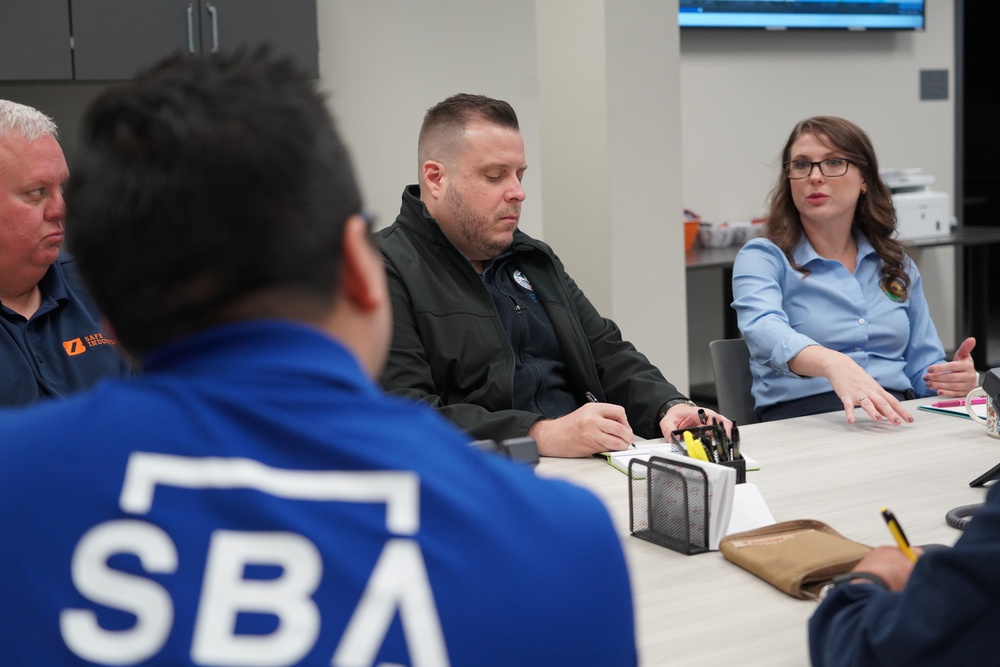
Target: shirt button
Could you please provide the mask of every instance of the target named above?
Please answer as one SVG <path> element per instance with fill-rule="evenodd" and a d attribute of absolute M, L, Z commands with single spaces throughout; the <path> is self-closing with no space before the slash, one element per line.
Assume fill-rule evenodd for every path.
<path fill-rule="evenodd" d="M 860 347 L 856 347 L 855 350 L 856 352 L 860 352 L 861 350 L 861 348 Z"/>
<path fill-rule="evenodd" d="M 858 320 L 860 325 L 865 323 L 865 319 L 863 318 L 861 318 Z"/>

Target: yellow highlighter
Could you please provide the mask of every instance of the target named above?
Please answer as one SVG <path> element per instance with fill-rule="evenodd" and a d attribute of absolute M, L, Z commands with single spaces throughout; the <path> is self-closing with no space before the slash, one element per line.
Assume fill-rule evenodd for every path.
<path fill-rule="evenodd" d="M 709 461 L 701 441 L 694 439 L 690 431 L 684 431 L 683 436 L 687 452 L 690 457 L 707 462 Z"/>
<path fill-rule="evenodd" d="M 891 511 L 884 507 L 880 510 L 883 517 L 900 550 L 913 562 L 917 562 L 917 557 L 915 553 L 912 549 L 901 527 Z"/>

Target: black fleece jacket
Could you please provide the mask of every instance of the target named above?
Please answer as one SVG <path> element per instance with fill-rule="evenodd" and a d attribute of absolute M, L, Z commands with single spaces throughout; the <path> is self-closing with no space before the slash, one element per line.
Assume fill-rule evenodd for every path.
<path fill-rule="evenodd" d="M 388 361 L 380 380 L 385 391 L 418 400 L 439 409 L 448 419 L 477 439 L 502 439 L 524 436 L 541 415 L 512 409 L 515 358 L 494 303 L 473 266 L 445 236 L 420 199 L 417 185 L 404 189 L 400 214 L 392 225 L 376 233 L 375 240 L 385 260 L 393 308 L 394 330 Z M 662 437 L 658 424 L 660 411 L 668 401 L 685 398 L 631 343 L 623 340 L 617 324 L 602 317 L 569 276 L 549 246 L 517 230 L 513 238 L 514 261 L 529 278 L 550 319 L 568 365 L 572 386 L 580 405 L 586 401 L 585 392 L 591 391 L 599 400 L 623 406 L 635 434 L 648 438 Z"/>

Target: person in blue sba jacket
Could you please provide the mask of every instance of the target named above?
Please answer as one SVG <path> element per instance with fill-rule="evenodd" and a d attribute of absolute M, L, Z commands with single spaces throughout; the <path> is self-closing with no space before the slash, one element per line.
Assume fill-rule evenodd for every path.
<path fill-rule="evenodd" d="M 618 535 L 598 498 L 565 482 L 537 479 L 531 469 L 471 447 L 468 438 L 426 406 L 384 395 L 373 380 L 385 363 L 392 319 L 384 267 L 370 236 L 349 158 L 316 85 L 289 62 L 261 53 L 173 59 L 99 94 L 84 117 L 80 159 L 66 193 L 71 240 L 83 277 L 121 342 L 145 369 L 134 381 L 105 381 L 89 392 L 15 411 L 0 411 L 0 567 L 0 652 L 4 665 L 555 665 L 636 665 L 631 585 Z"/>

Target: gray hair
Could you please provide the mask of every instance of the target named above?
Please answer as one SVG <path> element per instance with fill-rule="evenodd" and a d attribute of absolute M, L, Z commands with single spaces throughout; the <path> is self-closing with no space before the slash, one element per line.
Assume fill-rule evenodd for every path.
<path fill-rule="evenodd" d="M 34 141 L 44 136 L 58 137 L 58 129 L 54 121 L 43 113 L 32 107 L 11 101 L 0 99 L 0 138 L 13 134 L 18 135 L 29 141 Z"/>

